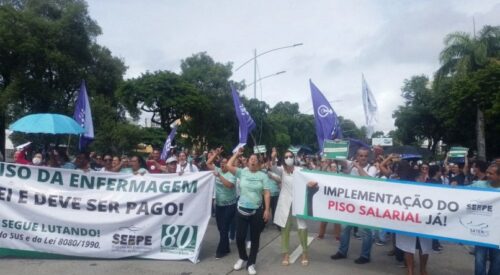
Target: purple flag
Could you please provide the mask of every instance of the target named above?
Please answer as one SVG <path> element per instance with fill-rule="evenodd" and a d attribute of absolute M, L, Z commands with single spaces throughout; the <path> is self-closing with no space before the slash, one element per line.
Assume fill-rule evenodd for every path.
<path fill-rule="evenodd" d="M 94 139 L 94 131 L 92 119 L 91 109 L 84 80 L 83 80 L 80 88 L 77 100 L 75 104 L 74 116 L 73 117 L 77 123 L 85 129 L 85 133 L 80 136 L 79 145 L 79 150 L 84 150 Z"/>
<path fill-rule="evenodd" d="M 237 117 L 239 122 L 239 143 L 235 150 L 236 150 L 240 147 L 244 146 L 247 142 L 248 134 L 254 129 L 256 125 L 254 121 L 243 105 L 240 102 L 238 93 L 234 87 L 231 87 L 232 91 L 233 100 Z"/>
<path fill-rule="evenodd" d="M 321 92 L 314 84 L 310 79 L 310 86 L 313 104 L 314 113 L 315 121 L 316 133 L 319 146 L 321 153 L 323 150 L 323 144 L 325 139 L 333 140 L 342 138 L 342 132 L 339 121 L 336 114 L 333 109 L 330 105 L 328 101 Z"/>
<path fill-rule="evenodd" d="M 176 124 L 171 131 L 166 140 L 161 154 L 160 157 L 161 160 L 166 160 L 168 157 L 169 152 L 170 154 L 170 150 L 172 147 L 172 143 L 175 137 L 177 129 L 177 124 Z"/>

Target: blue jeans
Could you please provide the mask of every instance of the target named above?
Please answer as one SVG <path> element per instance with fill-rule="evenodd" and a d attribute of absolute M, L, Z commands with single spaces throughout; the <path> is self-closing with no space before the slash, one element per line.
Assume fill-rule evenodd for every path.
<path fill-rule="evenodd" d="M 475 249 L 475 275 L 496 275 L 500 274 L 500 249 L 491 248 L 476 246 Z M 490 262 L 489 270 L 487 273 L 487 264 L 488 258 Z"/>
<path fill-rule="evenodd" d="M 215 206 L 215 210 L 217 226 L 220 234 L 220 238 L 219 243 L 217 247 L 216 254 L 218 256 L 222 256 L 230 252 L 229 243 L 229 230 L 230 226 L 234 219 L 236 211 L 236 204 L 225 206 Z"/>
<path fill-rule="evenodd" d="M 381 242 L 385 243 L 387 240 L 386 235 L 387 231 L 385 230 L 376 230 L 374 236 L 377 239 Z"/>
<path fill-rule="evenodd" d="M 370 229 L 362 228 L 358 228 L 361 232 L 362 242 L 362 249 L 361 254 L 360 256 L 367 259 L 370 259 L 371 250 L 373 239 L 372 233 Z M 348 251 L 349 247 L 351 231 L 353 227 L 351 226 L 346 226 L 342 231 L 341 235 L 340 242 L 339 252 L 345 256 L 347 256 Z"/>

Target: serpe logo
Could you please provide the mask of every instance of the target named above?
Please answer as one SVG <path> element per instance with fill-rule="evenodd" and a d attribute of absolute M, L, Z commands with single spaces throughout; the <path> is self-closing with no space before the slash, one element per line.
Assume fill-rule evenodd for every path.
<path fill-rule="evenodd" d="M 476 215 L 487 216 L 491 216 L 493 213 L 493 205 L 486 202 L 476 201 L 471 201 L 471 203 L 467 204 L 467 208 L 466 209 L 468 213 Z"/>
<path fill-rule="evenodd" d="M 195 251 L 197 240 L 197 234 L 198 226 L 176 225 L 162 225 L 161 238 L 161 252 L 165 252 L 183 254 L 187 254 L 192 253 Z"/>
<path fill-rule="evenodd" d="M 141 234 L 142 228 L 132 225 L 130 226 L 126 226 L 120 227 L 116 233 L 112 235 L 111 246 L 111 251 L 115 252 L 124 253 L 122 252 L 131 253 L 145 253 L 152 250 L 153 240 L 153 236 L 149 235 L 145 235 Z"/>

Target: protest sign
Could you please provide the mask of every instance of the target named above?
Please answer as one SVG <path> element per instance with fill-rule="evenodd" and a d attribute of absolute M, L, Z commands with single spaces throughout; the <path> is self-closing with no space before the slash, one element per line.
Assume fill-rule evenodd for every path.
<path fill-rule="evenodd" d="M 330 140 L 325 140 L 324 143 L 323 150 L 324 156 L 328 159 L 334 159 L 343 160 L 347 159 L 347 158 L 349 151 L 349 141 L 337 140 L 334 141 Z"/>
<path fill-rule="evenodd" d="M 452 147 L 450 148 L 449 157 L 454 158 L 464 158 L 468 153 L 468 148 L 462 147 Z"/>
<path fill-rule="evenodd" d="M 392 232 L 490 247 L 499 248 L 500 242 L 500 191 L 493 189 L 488 189 L 451 187 L 444 185 L 386 181 L 375 178 L 348 176 L 316 171 L 302 170 L 294 173 L 294 189 L 293 214 L 300 218 L 331 222 L 337 222 L 367 227 L 386 229 Z M 307 183 L 311 181 L 318 181 L 318 188 L 308 188 Z"/>
<path fill-rule="evenodd" d="M 254 152 L 255 154 L 259 154 L 263 153 L 265 154 L 267 152 L 266 147 L 265 145 L 256 145 L 258 146 L 254 146 Z"/>
<path fill-rule="evenodd" d="M 26 251 L 86 257 L 111 258 L 137 257 L 155 259 L 188 259 L 196 263 L 200 250 L 200 246 L 209 221 L 214 178 L 211 172 L 187 173 L 181 176 L 174 174 L 152 174 L 141 176 L 129 174 L 103 173 L 96 172 L 84 173 L 80 171 L 0 163 L 0 247 L 12 251 Z"/>
<path fill-rule="evenodd" d="M 295 155 L 297 155 L 297 154 L 300 150 L 301 148 L 299 147 L 291 146 L 287 149 Z"/>

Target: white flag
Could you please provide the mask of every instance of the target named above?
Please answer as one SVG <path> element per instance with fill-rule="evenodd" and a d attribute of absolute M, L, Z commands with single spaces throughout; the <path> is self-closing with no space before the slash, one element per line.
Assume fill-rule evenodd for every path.
<path fill-rule="evenodd" d="M 367 130 L 367 137 L 370 138 L 374 131 L 374 125 L 376 124 L 377 120 L 376 115 L 377 117 L 377 112 L 378 108 L 377 103 L 374 96 L 365 80 L 364 75 L 362 75 L 362 95 L 363 103 L 365 114 L 365 118 Z"/>

